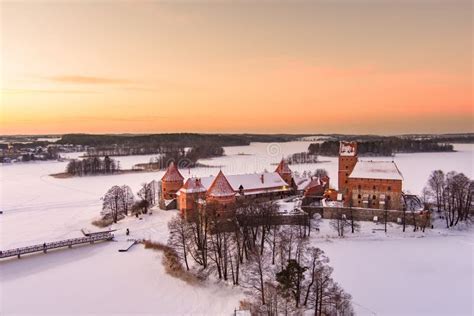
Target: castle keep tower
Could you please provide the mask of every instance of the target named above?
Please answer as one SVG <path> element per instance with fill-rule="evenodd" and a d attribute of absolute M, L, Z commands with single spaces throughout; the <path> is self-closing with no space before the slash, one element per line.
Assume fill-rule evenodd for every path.
<path fill-rule="evenodd" d="M 283 158 L 280 163 L 278 165 L 275 171 L 276 172 L 280 175 L 283 180 L 290 186 L 292 185 L 292 172 L 288 165 L 288 164 Z"/>
<path fill-rule="evenodd" d="M 339 156 L 338 169 L 338 189 L 340 193 L 347 194 L 348 192 L 348 178 L 355 166 L 358 160 L 357 153 L 357 142 L 349 142 L 341 141 L 340 144 Z"/>
<path fill-rule="evenodd" d="M 168 167 L 166 172 L 161 180 L 162 185 L 162 189 L 161 193 L 162 199 L 168 200 L 176 198 L 176 193 L 183 185 L 184 178 L 181 174 L 178 169 L 172 161 Z"/>
<path fill-rule="evenodd" d="M 178 195 L 179 195 L 178 201 L 179 201 L 178 205 L 182 215 L 186 218 L 189 214 L 187 213 L 197 210 L 199 202 L 199 200 L 205 200 L 206 196 L 206 188 L 202 184 L 200 178 L 189 178 L 184 185 L 179 191 Z"/>

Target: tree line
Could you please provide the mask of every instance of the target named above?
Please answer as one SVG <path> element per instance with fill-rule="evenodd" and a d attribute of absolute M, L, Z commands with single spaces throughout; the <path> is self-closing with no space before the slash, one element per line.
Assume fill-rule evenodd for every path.
<path fill-rule="evenodd" d="M 151 158 L 149 162 L 136 164 L 135 167 L 138 167 L 150 170 L 162 170 L 167 168 L 172 160 L 180 169 L 202 166 L 198 162 L 198 160 L 207 158 L 216 157 L 224 155 L 224 149 L 219 146 L 211 144 L 199 145 L 186 150 L 185 148 L 181 147 L 166 151 L 155 157 Z"/>
<path fill-rule="evenodd" d="M 272 202 L 258 203 L 251 201 L 239 202 L 231 216 L 223 219 L 218 215 L 219 206 L 211 203 L 185 218 L 177 215 L 168 224 L 170 234 L 168 243 L 179 255 L 185 268 L 203 278 L 213 275 L 220 279 L 242 287 L 249 293 L 249 298 L 243 304 L 255 314 L 265 313 L 269 315 L 293 314 L 311 311 L 316 315 L 353 315 L 351 297 L 331 277 L 332 270 L 328 264 L 328 260 L 321 249 L 309 246 L 308 241 L 312 226 L 317 224 L 313 221 L 306 225 L 279 225 L 270 219 L 277 214 L 278 206 Z"/>
<path fill-rule="evenodd" d="M 434 210 L 441 214 L 440 217 L 445 220 L 446 227 L 449 228 L 457 225 L 460 223 L 470 223 L 472 219 L 472 214 L 474 211 L 473 202 L 474 182 L 465 175 L 454 171 L 445 173 L 441 170 L 435 170 L 430 175 L 426 186 L 423 192 L 424 200 L 433 206 Z"/>
<path fill-rule="evenodd" d="M 434 152 L 449 152 L 454 150 L 452 144 L 443 143 L 439 143 L 435 140 L 431 139 L 410 139 L 398 137 L 386 137 L 375 140 L 365 141 L 359 141 L 357 146 L 359 155 L 384 156 L 390 156 L 396 153 Z M 338 156 L 339 152 L 339 141 L 325 141 L 321 143 L 311 143 L 308 148 L 308 153 L 311 155 Z"/>
<path fill-rule="evenodd" d="M 174 147 L 178 146 L 191 147 L 199 144 L 210 143 L 220 146 L 239 146 L 248 145 L 252 142 L 286 142 L 295 140 L 305 135 L 299 135 L 277 134 L 273 135 L 255 134 L 209 134 L 187 133 L 167 133 L 163 134 L 156 134 L 138 135 L 128 134 L 124 135 L 102 134 L 64 134 L 61 139 L 56 142 L 59 144 L 67 144 L 89 146 L 110 146 L 111 144 L 119 146 L 123 145 L 128 146 L 136 145 L 154 147 L 167 146 Z"/>
<path fill-rule="evenodd" d="M 154 180 L 148 183 L 142 183 L 137 193 L 138 200 L 136 199 L 130 187 L 126 185 L 118 186 L 120 185 L 115 185 L 108 190 L 102 198 L 102 209 L 101 211 L 102 221 L 108 224 L 115 223 L 126 216 L 133 215 L 137 216 L 140 214 L 147 214 L 150 208 L 158 204 L 160 196 L 160 183 Z"/>
<path fill-rule="evenodd" d="M 76 176 L 81 176 L 103 174 L 112 174 L 120 171 L 120 166 L 119 162 L 113 159 L 106 155 L 102 160 L 98 157 L 93 157 L 82 159 L 74 159 L 70 160 L 66 167 L 66 173 Z"/>

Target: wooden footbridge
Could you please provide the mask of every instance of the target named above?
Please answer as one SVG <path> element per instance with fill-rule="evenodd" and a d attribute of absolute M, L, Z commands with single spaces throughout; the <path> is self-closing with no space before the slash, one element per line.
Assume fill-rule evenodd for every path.
<path fill-rule="evenodd" d="M 21 255 L 40 252 L 44 252 L 45 253 L 49 250 L 60 248 L 69 247 L 70 249 L 73 245 L 88 244 L 86 243 L 92 244 L 96 242 L 103 241 L 112 240 L 115 236 L 109 231 L 103 231 L 101 232 L 89 233 L 84 237 L 68 239 L 54 242 L 49 242 L 25 247 L 15 248 L 3 251 L 0 251 L 0 259 L 17 256 L 20 259 Z"/>

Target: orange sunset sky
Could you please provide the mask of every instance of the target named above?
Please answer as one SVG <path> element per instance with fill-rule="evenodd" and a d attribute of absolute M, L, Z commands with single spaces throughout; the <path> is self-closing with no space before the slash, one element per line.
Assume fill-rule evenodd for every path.
<path fill-rule="evenodd" d="M 0 2 L 1 103 L 0 134 L 66 133 L 70 132 L 113 133 L 194 132 L 318 133 L 375 133 L 379 134 L 473 132 L 472 57 L 472 1 L 393 0 L 276 2 L 180 1 L 159 2 L 147 1 L 31 1 Z"/>

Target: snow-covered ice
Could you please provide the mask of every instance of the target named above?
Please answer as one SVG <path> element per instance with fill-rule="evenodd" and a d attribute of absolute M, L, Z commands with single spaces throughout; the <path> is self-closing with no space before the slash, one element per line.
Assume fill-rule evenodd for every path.
<path fill-rule="evenodd" d="M 382 231 L 383 227 L 369 222 L 362 223 L 361 232 L 355 236 L 348 233 L 346 238 L 342 240 L 333 235 L 337 234 L 329 229 L 329 221 L 324 221 L 321 225 L 321 233 L 313 237 L 312 244 L 324 250 L 330 259 L 330 264 L 334 269 L 333 277 L 353 298 L 354 307 L 358 315 L 403 315 L 407 316 L 430 315 L 473 315 L 473 279 L 474 275 L 473 256 L 474 241 L 471 231 L 446 231 L 442 229 L 428 230 L 424 233 L 412 231 L 412 227 L 408 227 L 406 232 L 402 233 L 400 225 L 390 224 L 387 235 Z M 330 232 L 331 238 L 325 238 L 326 232 Z"/>
<path fill-rule="evenodd" d="M 243 292 L 218 284 L 208 284 L 204 287 L 191 286 L 164 273 L 161 263 L 161 254 L 138 246 L 126 253 L 116 251 L 122 246 L 120 241 L 56 251 L 0 262 L 0 314 L 37 314 L 84 314 L 89 313 L 112 314 L 122 313 L 185 314 L 199 314 L 230 315 L 238 305 Z M 335 269 L 334 276 L 363 308 L 357 310 L 363 314 L 371 310 L 380 315 L 394 314 L 405 315 L 433 314 L 468 315 L 472 313 L 472 238 L 463 233 L 440 237 L 430 234 L 423 238 L 397 237 L 330 239 L 315 239 L 315 243 L 327 252 Z M 0 217 L 0 249 L 79 236 L 81 228 L 91 228 L 90 221 L 98 217 L 101 206 L 100 198 L 111 186 L 127 184 L 137 193 L 141 183 L 160 179 L 164 172 L 134 173 L 118 175 L 60 179 L 52 178 L 49 174 L 63 172 L 67 162 L 38 162 L 0 165 L 0 203 L 3 213 Z M 460 171 L 473 179 L 473 145 L 454 145 L 458 152 L 446 153 L 399 154 L 393 157 L 404 177 L 404 189 L 416 193 L 420 193 L 430 172 L 435 169 Z M 254 143 L 249 146 L 226 147 L 227 156 L 199 161 L 207 165 L 219 166 L 225 174 L 273 171 L 283 156 L 306 150 L 310 142 L 292 142 L 279 144 Z M 128 227 L 131 231 L 131 238 L 149 238 L 165 242 L 167 238 L 167 222 L 175 212 L 156 211 L 141 221 L 131 217 L 117 224 L 119 240 L 125 238 L 123 230 Z M 294 170 L 300 172 L 322 168 L 328 169 L 332 186 L 337 186 L 337 159 L 333 157 L 320 157 L 321 163 L 289 166 Z M 184 177 L 217 175 L 219 168 L 198 168 L 181 171 Z M 130 168 L 134 163 L 148 162 L 151 156 L 117 157 L 123 168 Z M 373 160 L 392 160 L 378 157 Z"/>

